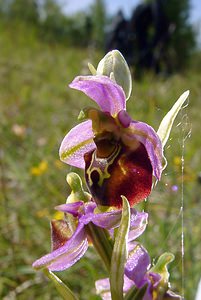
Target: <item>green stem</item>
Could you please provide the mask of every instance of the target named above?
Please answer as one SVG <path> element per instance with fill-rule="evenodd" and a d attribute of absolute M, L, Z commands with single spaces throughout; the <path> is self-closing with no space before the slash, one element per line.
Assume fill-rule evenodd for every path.
<path fill-rule="evenodd" d="M 116 229 L 115 241 L 114 244 L 112 256 L 111 260 L 110 281 L 110 287 L 112 300 L 123 300 L 123 292 L 124 278 L 125 264 L 128 254 L 128 250 L 127 246 L 128 236 L 130 224 L 130 206 L 128 201 L 126 197 L 122 196 L 123 206 L 122 211 L 122 215 L 120 225 L 118 229 Z"/>
<path fill-rule="evenodd" d="M 145 294 L 147 287 L 147 285 L 145 285 L 140 289 L 139 289 L 135 287 L 131 288 L 126 295 L 124 299 L 125 300 L 139 300 L 143 299 L 143 297 Z"/>
<path fill-rule="evenodd" d="M 102 259 L 108 272 L 110 272 L 111 260 L 112 253 L 113 247 L 113 243 L 108 232 L 104 229 L 96 226 L 92 223 L 89 223 L 86 227 L 87 233 L 89 236 L 96 250 Z"/>

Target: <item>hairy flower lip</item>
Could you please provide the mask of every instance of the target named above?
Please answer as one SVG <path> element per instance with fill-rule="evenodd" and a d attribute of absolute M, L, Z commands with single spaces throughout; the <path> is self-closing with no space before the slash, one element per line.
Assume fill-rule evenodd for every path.
<path fill-rule="evenodd" d="M 118 145 L 110 156 L 106 158 L 100 158 L 96 156 L 96 150 L 85 155 L 86 168 L 85 169 L 85 179 L 93 198 L 98 205 L 115 206 L 121 209 L 122 205 L 122 200 L 121 195 L 124 195 L 128 200 L 131 206 L 133 206 L 146 198 L 150 194 L 152 186 L 152 169 L 151 164 L 146 152 L 145 147 L 141 144 L 139 144 L 138 148 L 133 151 L 126 147 L 122 147 Z"/>

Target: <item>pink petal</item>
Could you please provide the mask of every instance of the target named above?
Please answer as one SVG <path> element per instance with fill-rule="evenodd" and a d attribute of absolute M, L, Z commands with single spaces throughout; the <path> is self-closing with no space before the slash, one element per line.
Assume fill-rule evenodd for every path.
<path fill-rule="evenodd" d="M 132 143 L 132 139 L 134 140 L 136 139 L 142 143 L 145 147 L 153 169 L 153 175 L 159 180 L 161 176 L 162 170 L 162 146 L 161 141 L 158 136 L 157 134 L 152 127 L 145 123 L 136 121 L 132 121 L 129 127 L 125 129 L 124 137 L 122 138 L 126 141 L 124 141 L 125 144 L 129 142 Z"/>
<path fill-rule="evenodd" d="M 126 108 L 126 100 L 124 92 L 122 88 L 108 77 L 106 76 L 99 75 L 95 76 L 77 76 L 69 86 L 72 88 L 79 90 L 85 93 L 89 97 L 95 101 L 104 112 L 109 112 L 112 116 L 116 116 L 118 112 Z"/>
<path fill-rule="evenodd" d="M 70 213 L 71 214 L 75 217 L 76 217 L 80 214 L 79 213 L 80 208 L 84 205 L 82 201 L 78 201 L 73 203 L 68 203 L 56 206 L 55 209 L 62 212 L 66 213 Z"/>
<path fill-rule="evenodd" d="M 83 168 L 85 167 L 84 154 L 91 151 L 96 148 L 95 144 L 93 141 L 93 137 L 94 135 L 92 129 L 92 124 L 91 120 L 86 120 L 88 121 L 83 122 L 72 128 L 64 138 L 61 144 L 59 151 L 60 159 L 64 162 L 68 164 L 79 168 Z"/>
<path fill-rule="evenodd" d="M 83 221 L 86 225 L 87 224 L 90 222 L 91 222 L 97 226 L 103 228 L 110 229 L 118 227 L 120 223 L 122 210 L 117 210 L 113 211 L 104 213 L 91 213 L 87 215 L 84 216 Z"/>
<path fill-rule="evenodd" d="M 138 237 L 145 231 L 148 221 L 148 214 L 145 212 L 139 212 L 132 208 L 131 211 L 131 222 L 129 234 L 128 239 L 129 243 L 130 242 L 134 240 Z"/>
<path fill-rule="evenodd" d="M 150 264 L 150 258 L 147 252 L 144 247 L 143 248 L 140 244 L 133 242 L 128 244 L 129 252 L 129 256 L 125 265 L 125 274 L 129 279 L 133 280 L 138 287 L 140 287 L 148 268 Z"/>
<path fill-rule="evenodd" d="M 102 300 L 109 300 L 113 299 L 111 297 L 110 287 L 110 283 L 109 278 L 105 278 L 103 279 L 98 280 L 95 282 L 96 292 L 99 296 L 100 295 Z"/>
<path fill-rule="evenodd" d="M 61 271 L 66 269 L 70 267 L 74 264 L 83 256 L 86 251 L 88 247 L 88 244 L 83 224 L 79 224 L 75 232 L 71 238 L 61 247 L 50 253 L 44 256 L 33 263 L 33 267 L 36 269 L 40 269 L 45 267 L 52 271 Z"/>
<path fill-rule="evenodd" d="M 110 283 L 109 278 L 106 278 L 98 280 L 95 283 L 96 290 L 97 294 L 99 294 L 101 296 L 102 300 L 111 300 L 110 285 Z M 130 288 L 134 286 L 134 282 L 131 280 L 126 276 L 124 276 L 124 284 L 123 289 L 124 293 L 128 292 Z"/>

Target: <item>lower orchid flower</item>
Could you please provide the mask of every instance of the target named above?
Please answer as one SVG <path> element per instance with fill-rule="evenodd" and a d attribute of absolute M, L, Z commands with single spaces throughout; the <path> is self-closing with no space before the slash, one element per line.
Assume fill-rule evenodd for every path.
<path fill-rule="evenodd" d="M 151 300 L 164 300 L 170 299 L 181 300 L 182 298 L 174 293 L 169 289 L 169 274 L 167 270 L 167 264 L 173 260 L 173 254 L 165 253 L 159 258 L 157 263 L 154 267 L 150 268 L 151 264 L 150 258 L 147 252 L 143 246 L 138 243 L 134 242 L 129 244 L 129 255 L 125 265 L 125 270 L 123 291 L 125 296 L 126 300 L 132 299 Z M 96 289 L 97 293 L 101 296 L 103 300 L 111 300 L 110 285 L 109 277 L 101 280 L 96 281 Z"/>
<path fill-rule="evenodd" d="M 87 229 L 89 224 L 92 223 L 97 227 L 106 229 L 110 231 L 111 236 L 113 236 L 113 230 L 118 227 L 121 219 L 122 210 L 114 210 L 102 213 L 96 213 L 97 205 L 93 202 L 86 203 L 79 201 L 80 202 L 68 203 L 59 206 L 55 208 L 65 213 L 73 215 L 77 221 L 77 225 L 76 229 L 71 236 L 68 235 L 69 229 L 69 224 L 64 220 L 52 221 L 51 225 L 52 233 L 52 252 L 46 255 L 34 262 L 33 267 L 36 269 L 47 268 L 51 271 L 61 271 L 68 268 L 77 262 L 85 253 L 88 247 L 88 238 L 90 241 L 90 233 Z M 135 239 L 144 232 L 147 222 L 148 214 L 144 212 L 138 212 L 132 208 L 131 211 L 131 215 L 130 228 L 128 240 L 131 241 Z"/>

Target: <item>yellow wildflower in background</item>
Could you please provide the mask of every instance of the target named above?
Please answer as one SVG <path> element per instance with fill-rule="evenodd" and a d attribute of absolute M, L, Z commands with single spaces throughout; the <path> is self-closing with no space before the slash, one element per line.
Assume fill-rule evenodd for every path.
<path fill-rule="evenodd" d="M 35 166 L 30 169 L 30 173 L 35 176 L 39 176 L 43 174 L 47 171 L 48 167 L 48 165 L 47 161 L 44 160 L 42 161 L 37 165 L 39 166 Z"/>

